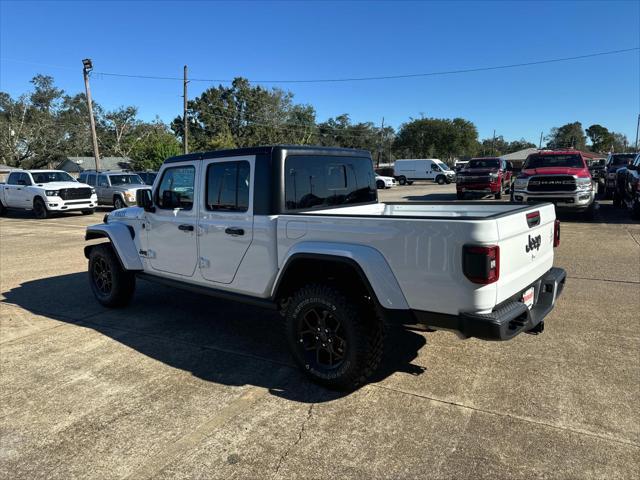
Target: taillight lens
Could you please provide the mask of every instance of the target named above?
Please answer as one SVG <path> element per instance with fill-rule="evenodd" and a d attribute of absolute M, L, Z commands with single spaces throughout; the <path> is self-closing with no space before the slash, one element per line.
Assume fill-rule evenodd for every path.
<path fill-rule="evenodd" d="M 479 284 L 488 284 L 496 282 L 499 278 L 500 262 L 500 252 L 498 246 L 483 246 L 465 245 L 463 248 L 463 270 L 464 274 L 471 282 Z"/>
<path fill-rule="evenodd" d="M 560 222 L 557 218 L 554 222 L 554 229 L 553 246 L 557 248 L 560 244 Z"/>

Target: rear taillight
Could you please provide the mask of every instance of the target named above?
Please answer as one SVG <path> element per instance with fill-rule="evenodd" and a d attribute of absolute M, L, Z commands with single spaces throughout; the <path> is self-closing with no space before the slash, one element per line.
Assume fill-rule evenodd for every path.
<path fill-rule="evenodd" d="M 554 227 L 553 246 L 557 248 L 560 244 L 560 222 L 557 218 L 554 222 Z"/>
<path fill-rule="evenodd" d="M 483 246 L 465 245 L 463 248 L 463 270 L 464 274 L 471 282 L 479 284 L 488 284 L 496 282 L 499 278 L 500 264 L 500 252 L 498 246 Z"/>

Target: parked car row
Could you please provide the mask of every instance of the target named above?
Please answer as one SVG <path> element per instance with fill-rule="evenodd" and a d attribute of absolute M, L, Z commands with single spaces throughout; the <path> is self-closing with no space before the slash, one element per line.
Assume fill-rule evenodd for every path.
<path fill-rule="evenodd" d="M 615 183 L 616 187 L 613 193 L 613 205 L 617 207 L 625 207 L 630 211 L 632 218 L 640 220 L 640 153 L 636 153 L 632 160 L 627 166 L 620 168 L 616 171 Z"/>
<path fill-rule="evenodd" d="M 148 189 L 149 187 L 138 174 L 122 171 L 113 171 L 97 172 L 92 170 L 82 171 L 79 177 L 79 181 L 87 184 L 95 189 L 100 204 L 107 205 L 112 205 L 116 209 L 124 208 L 135 204 L 136 198 L 136 191 L 140 189 Z"/>

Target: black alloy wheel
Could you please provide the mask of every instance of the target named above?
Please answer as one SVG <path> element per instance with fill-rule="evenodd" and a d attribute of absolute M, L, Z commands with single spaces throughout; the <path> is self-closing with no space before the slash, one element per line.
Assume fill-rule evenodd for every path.
<path fill-rule="evenodd" d="M 94 285 L 96 293 L 105 297 L 107 297 L 111 294 L 113 286 L 113 273 L 109 264 L 104 257 L 97 257 L 92 263 L 91 274 L 91 278 Z"/>
<path fill-rule="evenodd" d="M 298 342 L 302 349 L 305 362 L 310 368 L 327 373 L 338 368 L 343 363 L 349 347 L 343 325 L 325 306 L 313 305 L 298 316 L 297 332 Z"/>
<path fill-rule="evenodd" d="M 44 202 L 41 198 L 37 197 L 34 201 L 33 209 L 35 217 L 38 219 L 46 219 L 48 216 L 48 211 Z"/>

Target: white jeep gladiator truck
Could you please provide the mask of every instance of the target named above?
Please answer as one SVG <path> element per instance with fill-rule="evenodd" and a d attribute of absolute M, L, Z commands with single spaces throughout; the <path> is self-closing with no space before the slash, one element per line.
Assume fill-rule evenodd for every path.
<path fill-rule="evenodd" d="M 103 223 L 87 227 L 86 238 L 109 241 L 85 246 L 91 287 L 98 301 L 107 307 L 122 307 L 132 299 L 136 277 L 205 294 L 279 310 L 284 317 L 284 330 L 295 361 L 314 380 L 330 388 L 351 389 L 363 384 L 380 362 L 383 345 L 383 324 L 389 322 L 455 331 L 461 336 L 490 340 L 508 340 L 523 332 L 539 333 L 563 288 L 566 272 L 553 266 L 554 248 L 559 242 L 559 226 L 552 203 L 527 206 L 504 203 L 378 203 L 372 160 L 366 151 L 317 147 L 275 146 L 191 154 L 166 159 L 152 190 L 138 191 L 138 206 L 117 210 L 105 216 Z"/>
<path fill-rule="evenodd" d="M 53 212 L 80 211 L 84 214 L 93 214 L 98 204 L 96 193 L 94 189 L 88 185 L 78 182 L 65 171 L 55 170 L 12 170 L 9 175 L 6 183 L 0 185 L 0 213 L 4 213 L 6 209 L 32 210 L 35 216 L 40 219 L 46 218 Z"/>

